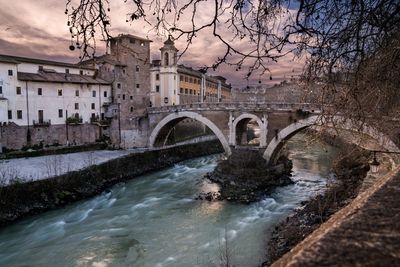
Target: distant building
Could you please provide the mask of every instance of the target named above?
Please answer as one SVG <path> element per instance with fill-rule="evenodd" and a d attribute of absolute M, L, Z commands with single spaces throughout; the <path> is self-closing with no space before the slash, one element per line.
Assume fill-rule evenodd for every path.
<path fill-rule="evenodd" d="M 273 102 L 286 103 L 304 103 L 308 102 L 312 103 L 317 101 L 320 92 L 320 88 L 317 84 L 311 85 L 306 85 L 302 83 L 298 80 L 293 79 L 290 81 L 284 81 L 279 84 L 275 85 L 271 87 L 261 86 L 254 87 L 236 88 L 232 88 L 232 102 L 265 102 L 269 103 Z"/>
<path fill-rule="evenodd" d="M 183 65 L 178 65 L 177 56 L 178 51 L 170 37 L 164 42 L 164 46 L 160 49 L 161 53 L 161 60 L 153 60 L 150 70 L 151 76 L 151 95 L 150 99 L 153 106 L 160 106 L 205 102 L 214 102 L 229 101 L 231 97 L 231 86 L 226 83 L 226 78 L 219 76 L 209 76 L 204 72 L 187 67 Z"/>

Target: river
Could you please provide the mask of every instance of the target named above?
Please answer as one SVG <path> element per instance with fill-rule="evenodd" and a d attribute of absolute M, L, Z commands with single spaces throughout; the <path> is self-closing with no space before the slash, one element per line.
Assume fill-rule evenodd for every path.
<path fill-rule="evenodd" d="M 327 182 L 332 176 L 329 172 L 331 162 L 336 152 L 334 148 L 317 143 L 308 144 L 305 140 L 305 135 L 298 134 L 288 144 L 289 157 L 293 160 L 293 179 L 295 184 L 278 189 L 271 195 L 258 202 L 249 205 L 220 202 L 197 201 L 193 199 L 199 192 L 219 189 L 216 185 L 208 183 L 202 180 L 203 175 L 214 168 L 220 155 L 216 155 L 198 158 L 179 163 L 170 168 L 138 177 L 126 183 L 116 185 L 106 192 L 96 197 L 70 205 L 63 209 L 52 211 L 23 220 L 0 230 L 0 266 L 147 266 L 151 267 L 164 266 L 219 266 L 227 254 L 231 263 L 236 266 L 258 266 L 265 260 L 266 244 L 269 235 L 278 221 L 283 219 L 303 201 L 323 190 Z"/>

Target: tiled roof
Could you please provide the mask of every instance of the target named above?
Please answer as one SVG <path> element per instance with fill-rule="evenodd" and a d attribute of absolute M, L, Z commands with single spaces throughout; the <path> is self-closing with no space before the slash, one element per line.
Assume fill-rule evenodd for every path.
<path fill-rule="evenodd" d="M 126 65 L 114 59 L 113 58 L 111 55 L 107 54 L 104 55 L 96 57 L 83 61 L 80 63 L 78 64 L 83 65 L 95 63 L 108 63 L 112 65 L 125 67 Z"/>
<path fill-rule="evenodd" d="M 44 73 L 46 72 L 32 73 L 18 72 L 18 79 L 24 81 L 46 82 L 63 83 L 86 84 L 98 84 L 109 85 L 110 83 L 102 79 L 98 78 L 93 78 L 92 76 L 75 74 L 53 73 Z"/>
<path fill-rule="evenodd" d="M 17 64 L 22 63 L 30 63 L 47 65 L 58 66 L 74 68 L 82 68 L 82 67 L 76 64 L 54 61 L 39 59 L 23 57 L 8 55 L 1 55 L 0 53 L 0 62 L 11 63 Z M 91 69 L 93 68 L 89 68 L 83 67 L 85 69 Z"/>

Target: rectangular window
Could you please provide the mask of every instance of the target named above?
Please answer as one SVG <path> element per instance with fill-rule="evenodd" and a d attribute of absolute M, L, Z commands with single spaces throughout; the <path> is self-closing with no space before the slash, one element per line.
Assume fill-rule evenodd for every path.
<path fill-rule="evenodd" d="M 91 113 L 91 118 L 94 119 L 95 117 L 95 113 Z"/>
<path fill-rule="evenodd" d="M 122 97 L 123 100 L 125 100 L 125 94 L 123 94 Z"/>
<path fill-rule="evenodd" d="M 158 74 L 156 74 L 156 80 L 158 81 L 160 79 L 160 75 Z"/>
<path fill-rule="evenodd" d="M 42 88 L 38 88 L 38 95 L 42 95 Z"/>
<path fill-rule="evenodd" d="M 74 106 L 75 106 L 75 110 L 79 110 L 79 103 L 75 103 Z"/>
<path fill-rule="evenodd" d="M 160 86 L 158 84 L 156 87 L 156 92 L 159 92 L 160 90 Z"/>
<path fill-rule="evenodd" d="M 62 89 L 58 89 L 58 96 L 62 96 L 62 94 L 63 96 Z"/>
<path fill-rule="evenodd" d="M 121 88 L 121 84 L 119 83 L 117 83 L 117 88 L 120 89 Z"/>
<path fill-rule="evenodd" d="M 68 74 L 69 74 L 69 69 L 65 69 L 65 73 Z"/>
<path fill-rule="evenodd" d="M 9 76 L 13 76 L 13 70 L 8 70 L 8 74 Z"/>
<path fill-rule="evenodd" d="M 140 88 L 140 84 L 136 84 L 136 88 Z"/>
<path fill-rule="evenodd" d="M 180 81 L 183 81 L 183 77 L 184 76 L 180 75 Z"/>
<path fill-rule="evenodd" d="M 191 88 L 189 94 L 192 95 L 193 94 L 193 90 Z"/>
<path fill-rule="evenodd" d="M 190 83 L 193 83 L 193 79 L 191 77 L 189 80 Z"/>
<path fill-rule="evenodd" d="M 180 94 L 183 94 L 183 88 L 180 88 Z"/>
<path fill-rule="evenodd" d="M 188 90 L 189 89 L 185 88 L 185 94 L 188 94 Z"/>
<path fill-rule="evenodd" d="M 43 71 L 43 66 L 38 66 L 38 70 L 41 71 Z"/>
<path fill-rule="evenodd" d="M 21 95 L 21 87 L 16 87 L 16 93 L 17 95 Z"/>
<path fill-rule="evenodd" d="M 130 99 L 133 100 L 133 96 L 130 96 Z"/>
<path fill-rule="evenodd" d="M 22 110 L 17 110 L 17 119 L 22 119 Z"/>
<path fill-rule="evenodd" d="M 2 86 L 0 86 L 0 94 L 3 94 Z"/>
<path fill-rule="evenodd" d="M 79 90 L 76 90 L 75 92 L 75 96 L 79 96 Z"/>
<path fill-rule="evenodd" d="M 95 108 L 95 103 L 91 103 L 91 109 L 94 110 Z"/>
<path fill-rule="evenodd" d="M 92 91 L 92 97 L 96 97 L 96 91 Z"/>
<path fill-rule="evenodd" d="M 12 118 L 12 110 L 8 110 L 8 119 L 11 120 Z"/>
<path fill-rule="evenodd" d="M 63 118 L 63 110 L 62 109 L 58 109 L 58 116 L 59 118 Z"/>
<path fill-rule="evenodd" d="M 140 70 L 140 69 L 139 65 L 136 65 L 136 72 L 139 72 Z"/>
<path fill-rule="evenodd" d="M 83 70 L 80 70 L 80 75 L 83 75 Z"/>
<path fill-rule="evenodd" d="M 105 96 L 103 97 L 107 97 L 107 91 L 104 91 L 103 95 Z"/>
<path fill-rule="evenodd" d="M 185 82 L 188 82 L 188 78 L 189 77 L 185 76 Z"/>

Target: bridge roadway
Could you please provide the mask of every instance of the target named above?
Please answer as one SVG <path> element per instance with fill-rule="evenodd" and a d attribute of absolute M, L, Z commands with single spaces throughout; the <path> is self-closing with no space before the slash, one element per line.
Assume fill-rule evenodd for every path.
<path fill-rule="evenodd" d="M 231 148 L 238 146 L 243 145 L 246 138 L 247 125 L 250 120 L 256 121 L 260 129 L 260 140 L 259 149 L 264 150 L 264 158 L 269 162 L 274 162 L 286 140 L 301 130 L 310 126 L 327 125 L 327 117 L 321 116 L 321 109 L 319 105 L 310 103 L 302 103 L 226 102 L 214 103 L 199 103 L 171 106 L 155 107 L 149 108 L 147 117 L 145 130 L 142 131 L 143 140 L 146 140 L 143 146 L 152 147 L 156 147 L 163 146 L 174 128 L 179 122 L 187 118 L 199 121 L 207 126 L 217 137 L 221 143 L 227 155 L 232 153 Z M 346 121 L 336 115 L 335 117 L 328 118 L 337 125 L 341 125 L 341 129 L 361 131 L 376 140 L 385 149 L 392 151 L 400 151 L 397 145 L 386 135 L 367 125 L 354 125 L 354 122 Z"/>

